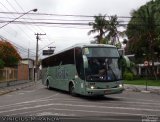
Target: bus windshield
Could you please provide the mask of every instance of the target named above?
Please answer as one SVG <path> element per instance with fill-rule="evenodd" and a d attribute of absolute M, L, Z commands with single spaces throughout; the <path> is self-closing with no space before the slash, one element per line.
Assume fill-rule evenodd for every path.
<path fill-rule="evenodd" d="M 83 54 L 87 56 L 88 57 L 109 57 L 116 58 L 114 57 L 118 58 L 119 56 L 119 54 L 116 48 L 110 47 L 85 47 L 87 48 L 83 48 Z"/>
<path fill-rule="evenodd" d="M 114 81 L 121 80 L 122 78 L 122 73 L 118 64 L 119 60 L 119 54 L 117 49 L 112 47 L 86 47 L 88 48 L 83 48 L 83 55 L 85 55 L 88 63 L 88 67 L 85 67 L 84 70 L 84 76 L 87 82 L 88 81 Z"/>

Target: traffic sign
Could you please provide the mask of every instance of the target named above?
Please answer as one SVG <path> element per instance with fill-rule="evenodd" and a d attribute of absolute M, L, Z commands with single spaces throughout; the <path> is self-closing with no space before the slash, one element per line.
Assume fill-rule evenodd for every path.
<path fill-rule="evenodd" d="M 148 66 L 149 64 L 149 62 L 148 61 L 144 61 L 144 66 Z"/>
<path fill-rule="evenodd" d="M 50 55 L 54 53 L 54 50 L 43 50 L 43 55 Z"/>

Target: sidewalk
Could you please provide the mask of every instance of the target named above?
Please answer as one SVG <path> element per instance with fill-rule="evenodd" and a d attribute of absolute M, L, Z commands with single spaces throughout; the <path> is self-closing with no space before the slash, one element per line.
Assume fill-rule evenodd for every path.
<path fill-rule="evenodd" d="M 34 81 L 30 81 L 26 80 L 27 81 L 14 81 L 14 84 L 12 80 L 12 82 L 8 82 L 9 85 L 8 86 L 4 86 L 4 83 L 0 83 L 0 96 L 14 91 L 22 89 L 28 87 L 32 86 L 35 82 Z"/>
<path fill-rule="evenodd" d="M 146 91 L 146 86 L 144 85 L 136 85 L 124 84 L 125 91 L 126 90 L 138 92 L 148 93 L 152 93 L 159 94 L 160 96 L 160 87 L 154 86 L 147 86 L 147 90 Z"/>

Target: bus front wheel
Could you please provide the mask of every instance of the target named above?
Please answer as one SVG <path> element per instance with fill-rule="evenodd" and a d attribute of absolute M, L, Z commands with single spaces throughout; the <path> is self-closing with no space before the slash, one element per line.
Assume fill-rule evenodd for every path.
<path fill-rule="evenodd" d="M 73 97 L 75 95 L 74 91 L 74 87 L 73 83 L 70 83 L 69 86 L 69 92 Z"/>

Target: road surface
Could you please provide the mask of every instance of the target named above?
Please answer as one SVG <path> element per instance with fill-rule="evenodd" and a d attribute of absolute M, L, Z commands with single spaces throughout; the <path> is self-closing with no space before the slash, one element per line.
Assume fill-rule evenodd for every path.
<path fill-rule="evenodd" d="M 56 90 L 49 90 L 39 82 L 29 87 L 0 96 L 0 116 L 19 116 L 17 117 L 32 116 L 32 117 L 51 116 L 60 117 L 59 120 L 62 118 L 74 120 L 74 118 L 84 119 L 89 121 L 96 121 L 98 120 L 105 121 L 107 120 L 112 121 L 120 120 L 128 122 L 129 121 L 140 121 L 144 120 L 153 119 L 160 122 L 160 95 L 149 93 L 134 92 L 130 91 L 125 91 L 121 94 L 108 95 L 102 98 L 91 98 L 80 96 L 72 97 L 68 93 Z"/>

